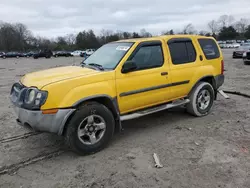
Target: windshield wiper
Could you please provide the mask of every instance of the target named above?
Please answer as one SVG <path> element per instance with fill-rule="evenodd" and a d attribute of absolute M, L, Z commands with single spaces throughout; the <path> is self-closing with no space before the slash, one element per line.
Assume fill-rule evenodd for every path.
<path fill-rule="evenodd" d="M 87 66 L 86 65 L 86 63 L 82 62 L 79 64 L 83 67 Z"/>
<path fill-rule="evenodd" d="M 104 70 L 104 67 L 102 65 L 94 63 L 92 63 L 88 64 L 88 65 L 96 67 L 101 70 Z"/>

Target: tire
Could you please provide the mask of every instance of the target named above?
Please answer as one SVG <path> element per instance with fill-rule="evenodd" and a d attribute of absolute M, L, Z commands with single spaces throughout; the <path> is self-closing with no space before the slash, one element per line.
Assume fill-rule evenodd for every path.
<path fill-rule="evenodd" d="M 89 154 L 95 153 L 103 149 L 108 145 L 112 138 L 114 133 L 115 127 L 115 121 L 112 112 L 105 106 L 101 104 L 95 102 L 91 102 L 86 104 L 82 106 L 76 111 L 71 119 L 67 125 L 65 136 L 65 141 L 67 146 L 72 150 L 80 155 Z M 97 133 L 91 133 L 89 127 L 87 130 L 86 126 L 91 126 L 91 122 L 89 125 L 88 122 L 88 118 L 94 116 L 95 116 L 94 121 L 95 121 L 99 118 L 100 121 L 101 117 L 106 126 L 104 132 L 101 131 L 99 135 L 103 135 L 98 138 L 98 131 L 95 132 Z M 90 138 L 91 135 L 95 135 L 96 141 L 96 142 L 92 144 Z M 79 129 L 82 130 L 83 136 L 79 138 Z M 86 138 L 85 142 L 82 138 Z M 94 123 L 93 127 L 96 124 Z M 87 132 L 85 135 L 85 131 Z M 88 142 L 90 143 L 85 143 Z"/>
<path fill-rule="evenodd" d="M 212 85 L 207 82 L 199 82 L 195 88 L 193 90 L 190 95 L 189 100 L 190 98 L 190 103 L 187 104 L 187 112 L 197 117 L 205 116 L 209 114 L 212 108 L 214 103 L 215 93 L 214 89 L 213 89 Z M 202 98 L 201 100 L 206 99 L 200 95 L 205 94 L 205 96 L 210 96 L 210 100 L 206 102 L 198 102 L 200 96 Z M 203 103 L 203 109 L 200 105 L 200 103 Z"/>

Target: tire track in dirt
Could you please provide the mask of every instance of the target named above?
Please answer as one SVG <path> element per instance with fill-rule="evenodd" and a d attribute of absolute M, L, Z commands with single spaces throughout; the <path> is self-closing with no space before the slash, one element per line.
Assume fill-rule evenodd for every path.
<path fill-rule="evenodd" d="M 65 152 L 64 150 L 60 149 L 59 150 L 47 153 L 41 154 L 36 156 L 22 161 L 17 163 L 1 167 L 0 170 L 0 176 L 7 174 L 15 173 L 15 172 L 21 168 L 22 168 L 31 164 L 33 164 L 40 161 L 47 159 L 53 158 L 58 156 Z"/>
<path fill-rule="evenodd" d="M 30 133 L 21 134 L 23 135 L 18 135 L 14 136 L 1 139 L 0 138 L 0 143 L 5 143 L 15 141 L 21 139 L 25 139 L 29 137 L 37 135 L 42 134 L 41 132 L 28 132 Z"/>
<path fill-rule="evenodd" d="M 250 95 L 236 91 L 231 91 L 223 90 L 224 92 L 229 94 L 241 96 L 246 98 L 250 98 Z"/>

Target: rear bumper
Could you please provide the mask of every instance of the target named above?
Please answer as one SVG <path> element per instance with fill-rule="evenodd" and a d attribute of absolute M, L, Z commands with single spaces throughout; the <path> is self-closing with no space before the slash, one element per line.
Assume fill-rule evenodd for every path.
<path fill-rule="evenodd" d="M 223 75 L 218 75 L 216 76 L 215 77 L 215 81 L 216 89 L 217 89 L 223 85 L 224 84 L 225 76 Z"/>
<path fill-rule="evenodd" d="M 55 114 L 43 114 L 42 111 L 36 111 L 28 110 L 15 106 L 14 105 L 14 110 L 18 118 L 17 119 L 18 124 L 19 124 L 27 128 L 31 128 L 33 130 L 37 131 L 54 133 L 60 135 L 62 135 L 64 127 L 65 124 L 70 115 L 76 110 L 74 109 L 61 109 Z"/>

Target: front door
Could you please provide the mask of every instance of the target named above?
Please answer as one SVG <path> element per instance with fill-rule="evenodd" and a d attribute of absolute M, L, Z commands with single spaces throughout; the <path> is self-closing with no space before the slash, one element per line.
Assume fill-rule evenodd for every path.
<path fill-rule="evenodd" d="M 137 64 L 137 69 L 131 72 L 127 73 L 121 73 L 121 69 L 116 72 L 116 81 L 117 93 L 119 104 L 120 112 L 122 114 L 162 103 L 168 99 L 169 89 L 169 84 L 170 82 L 168 74 L 169 68 L 167 58 L 164 58 L 165 50 L 162 46 L 162 41 L 153 41 L 149 42 L 144 42 L 138 45 L 137 47 L 128 59 L 133 61 Z"/>

